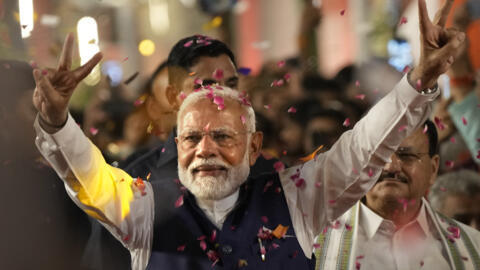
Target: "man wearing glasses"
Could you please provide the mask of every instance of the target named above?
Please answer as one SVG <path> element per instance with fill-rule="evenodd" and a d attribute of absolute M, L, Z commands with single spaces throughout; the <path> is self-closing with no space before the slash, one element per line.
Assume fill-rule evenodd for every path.
<path fill-rule="evenodd" d="M 402 269 L 480 269 L 480 232 L 457 221 L 446 217 L 433 210 L 428 201 L 424 198 L 436 180 L 439 162 L 436 128 L 432 121 L 427 120 L 425 124 L 404 140 L 391 157 L 391 161 L 386 163 L 376 183 L 366 196 L 340 218 L 327 227 L 317 238 L 316 252 L 317 269 L 333 269 L 340 264 L 340 269 Z"/>

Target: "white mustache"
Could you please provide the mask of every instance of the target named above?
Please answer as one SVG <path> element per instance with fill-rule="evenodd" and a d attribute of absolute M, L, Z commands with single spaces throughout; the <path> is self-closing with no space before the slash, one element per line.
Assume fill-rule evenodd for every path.
<path fill-rule="evenodd" d="M 203 159 L 197 160 L 193 162 L 188 166 L 188 170 L 190 173 L 194 170 L 201 166 L 207 165 L 210 166 L 220 166 L 225 168 L 228 170 L 232 169 L 231 168 L 231 166 L 221 160 L 217 158 L 211 158 L 209 159 Z"/>

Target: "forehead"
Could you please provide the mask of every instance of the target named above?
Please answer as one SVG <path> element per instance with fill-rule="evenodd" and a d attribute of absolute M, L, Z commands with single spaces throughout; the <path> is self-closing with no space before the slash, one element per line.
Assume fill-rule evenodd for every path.
<path fill-rule="evenodd" d="M 428 152 L 429 146 L 428 135 L 424 134 L 422 129 L 418 129 L 409 136 L 403 140 L 399 147 L 408 148 L 409 148 L 417 152 L 421 152 L 424 153 Z"/>
<path fill-rule="evenodd" d="M 222 111 L 218 110 L 218 106 L 208 99 L 203 99 L 192 104 L 185 108 L 180 116 L 180 121 L 179 125 L 181 130 L 191 129 L 198 130 L 202 130 L 206 128 L 212 129 L 217 128 L 229 128 L 239 132 L 247 130 L 241 119 L 242 114 L 246 117 L 246 111 L 238 102 L 225 98 L 224 101 L 225 107 Z"/>

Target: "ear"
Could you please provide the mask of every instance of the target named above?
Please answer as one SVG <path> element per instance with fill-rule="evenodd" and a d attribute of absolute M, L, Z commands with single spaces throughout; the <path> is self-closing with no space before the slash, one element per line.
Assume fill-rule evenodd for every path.
<path fill-rule="evenodd" d="M 249 147 L 248 145 L 249 155 L 249 165 L 252 166 L 254 165 L 256 161 L 260 154 L 261 149 L 263 140 L 263 133 L 259 131 L 253 133 L 251 139 Z"/>
<path fill-rule="evenodd" d="M 180 106 L 180 104 L 177 97 L 178 96 L 178 92 L 176 88 L 173 85 L 169 84 L 166 88 L 165 92 L 167 99 L 168 103 L 171 105 L 174 110 L 178 110 Z"/>
<path fill-rule="evenodd" d="M 434 155 L 431 159 L 431 170 L 430 185 L 433 185 L 437 177 L 438 171 L 439 169 L 440 159 L 439 155 Z"/>

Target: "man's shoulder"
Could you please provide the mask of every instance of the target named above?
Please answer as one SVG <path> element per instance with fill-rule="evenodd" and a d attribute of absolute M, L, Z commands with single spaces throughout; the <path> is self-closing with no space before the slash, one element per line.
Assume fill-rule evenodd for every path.
<path fill-rule="evenodd" d="M 144 149 L 136 152 L 134 156 L 130 156 L 124 163 L 124 166 L 122 166 L 130 175 L 135 176 L 145 177 L 150 171 L 157 167 L 158 163 L 164 154 L 166 150 L 165 149 L 166 146 L 162 143 L 150 149 Z"/>

